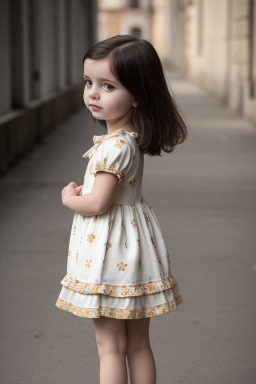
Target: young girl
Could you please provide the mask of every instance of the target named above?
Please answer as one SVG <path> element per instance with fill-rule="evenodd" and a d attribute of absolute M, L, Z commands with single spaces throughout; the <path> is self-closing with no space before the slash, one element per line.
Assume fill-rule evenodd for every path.
<path fill-rule="evenodd" d="M 61 282 L 62 288 L 56 306 L 75 315 L 93 319 L 100 362 L 100 384 L 127 384 L 126 355 L 132 384 L 156 384 L 156 369 L 149 339 L 149 318 L 173 311 L 182 302 L 177 283 L 171 272 L 170 260 L 156 215 L 151 207 L 142 195 L 142 183 L 144 154 L 161 156 L 161 150 L 172 152 L 175 146 L 185 140 L 187 133 L 186 127 L 168 90 L 160 60 L 153 46 L 145 40 L 126 35 L 122 36 L 118 35 L 98 43 L 86 53 L 83 60 L 85 85 L 84 92 L 84 102 L 94 118 L 107 128 L 107 134 L 93 137 L 94 146 L 82 156 L 89 159 L 83 184 L 79 186 L 73 181 L 62 189 L 62 204 L 75 212 L 72 227 L 68 253 L 67 273 Z"/>

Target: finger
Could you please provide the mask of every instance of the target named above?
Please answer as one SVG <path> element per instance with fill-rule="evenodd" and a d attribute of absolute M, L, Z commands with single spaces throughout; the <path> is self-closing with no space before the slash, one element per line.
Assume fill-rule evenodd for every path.
<path fill-rule="evenodd" d="M 80 192 L 82 188 L 82 186 L 79 186 L 75 188 L 76 192 L 79 193 L 80 193 Z"/>

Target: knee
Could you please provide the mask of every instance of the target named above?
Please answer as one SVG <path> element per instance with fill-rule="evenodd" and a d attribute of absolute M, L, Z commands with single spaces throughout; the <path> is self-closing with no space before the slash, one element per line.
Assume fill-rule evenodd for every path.
<path fill-rule="evenodd" d="M 130 355 L 142 350 L 145 349 L 151 348 L 150 345 L 148 338 L 131 338 L 133 339 L 128 339 L 127 344 L 127 355 Z"/>
<path fill-rule="evenodd" d="M 127 352 L 127 340 L 122 338 L 121 338 L 114 340 L 103 339 L 97 338 L 96 340 L 97 344 L 98 354 L 100 358 L 105 355 L 110 354 L 117 354 L 126 356 Z"/>

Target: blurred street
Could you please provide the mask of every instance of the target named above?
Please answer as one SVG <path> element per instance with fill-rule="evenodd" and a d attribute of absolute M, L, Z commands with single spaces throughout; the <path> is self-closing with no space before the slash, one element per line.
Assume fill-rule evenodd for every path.
<path fill-rule="evenodd" d="M 151 345 L 157 363 L 157 384 L 254 384 L 256 375 L 255 357 L 256 349 L 256 255 L 255 216 L 256 179 L 255 175 L 256 155 L 256 128 L 241 117 L 235 115 L 217 100 L 207 95 L 195 85 L 184 80 L 176 73 L 169 72 L 169 77 L 175 98 L 189 129 L 189 138 L 171 154 L 164 153 L 161 158 L 145 156 L 143 195 L 151 204 L 159 220 L 170 256 L 173 275 L 177 278 L 184 301 L 176 311 L 151 319 Z M 54 306 L 61 288 L 60 282 L 66 272 L 67 252 L 73 212 L 63 207 L 61 201 L 61 189 L 71 181 L 82 182 L 87 163 L 82 154 L 93 145 L 92 140 L 93 135 L 106 134 L 104 130 L 95 125 L 84 107 L 44 138 L 42 142 L 0 181 L 1 237 L 1 323 L 1 384 L 68 384 L 72 382 L 94 384 L 99 383 L 99 362 L 92 320 L 75 316 Z"/>

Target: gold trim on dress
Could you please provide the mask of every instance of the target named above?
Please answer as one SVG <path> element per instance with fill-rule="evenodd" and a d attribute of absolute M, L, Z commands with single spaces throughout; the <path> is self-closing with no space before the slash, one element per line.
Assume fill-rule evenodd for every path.
<path fill-rule="evenodd" d="M 82 294 L 102 294 L 110 296 L 119 297 L 127 297 L 134 296 L 149 295 L 157 293 L 170 288 L 177 284 L 176 280 L 172 276 L 168 276 L 162 279 L 155 281 L 151 281 L 144 283 L 136 285 L 118 285 L 102 283 L 88 283 L 77 280 L 67 275 L 62 279 L 61 283 L 63 286 L 75 292 L 78 292 Z"/>
<path fill-rule="evenodd" d="M 108 307 L 92 308 L 85 308 L 77 306 L 62 299 L 58 298 L 58 299 L 55 305 L 60 309 L 65 310 L 74 314 L 78 316 L 90 318 L 98 318 L 101 316 L 119 319 L 135 319 L 146 318 L 164 314 L 172 311 L 176 310 L 177 306 L 183 302 L 181 295 L 180 294 L 177 298 L 167 303 L 162 304 L 151 307 L 140 309 L 121 309 Z"/>

